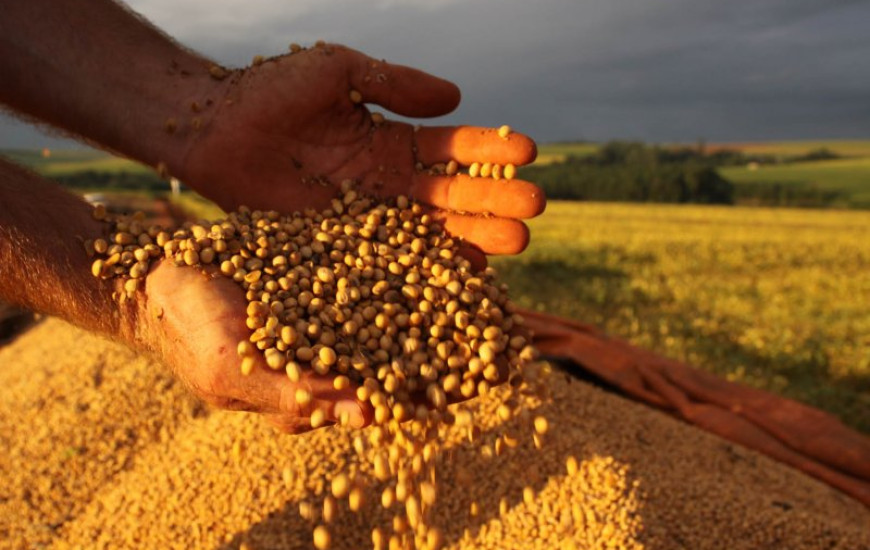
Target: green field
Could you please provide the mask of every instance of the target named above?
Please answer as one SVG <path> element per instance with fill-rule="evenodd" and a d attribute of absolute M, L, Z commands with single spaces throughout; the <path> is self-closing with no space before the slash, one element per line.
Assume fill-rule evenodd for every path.
<path fill-rule="evenodd" d="M 0 154 L 17 163 L 27 166 L 40 173 L 49 177 L 69 175 L 87 171 L 117 173 L 123 172 L 144 173 L 151 171 L 149 167 L 133 161 L 116 157 L 104 152 L 93 150 L 52 150 L 49 157 L 44 157 L 40 151 L 30 150 L 3 150 Z"/>
<path fill-rule="evenodd" d="M 806 154 L 813 151 L 825 148 L 843 157 L 870 157 L 870 140 L 803 140 L 799 141 L 765 142 L 736 142 L 730 143 L 726 142 L 707 144 L 708 149 L 733 149 L 743 151 L 747 153 L 783 156 L 797 156 Z"/>
<path fill-rule="evenodd" d="M 870 434 L 870 249 L 870 213 L 814 210 L 558 202 L 549 204 L 546 214 L 531 222 L 532 245 L 519 257 L 497 258 L 493 262 L 510 285 L 513 297 L 523 306 L 592 323 L 635 344 L 684 361 L 731 379 L 797 399 L 838 415 L 848 424 Z"/>
<path fill-rule="evenodd" d="M 762 165 L 752 169 L 743 166 L 719 168 L 722 175 L 737 185 L 754 183 L 759 184 L 777 184 L 835 192 L 843 196 L 841 205 L 862 208 L 870 208 L 870 157 L 865 158 L 851 158 L 777 165 Z"/>
<path fill-rule="evenodd" d="M 825 203 L 832 207 L 870 209 L 870 140 L 834 140 L 830 141 L 806 141 L 755 143 L 720 143 L 704 145 L 708 151 L 723 149 L 739 150 L 747 154 L 771 155 L 783 161 L 821 149 L 826 149 L 843 158 L 808 162 L 788 162 L 747 166 L 728 166 L 719 168 L 719 172 L 738 187 L 736 195 L 741 196 L 740 187 L 778 185 L 791 191 L 828 193 L 837 196 Z M 568 156 L 588 156 L 598 150 L 598 145 L 591 143 L 561 143 L 540 145 L 537 166 L 563 161 Z"/>
<path fill-rule="evenodd" d="M 564 161 L 569 156 L 574 156 L 581 157 L 590 155 L 594 153 L 599 149 L 599 145 L 595 143 L 587 143 L 564 143 L 544 144 L 538 145 L 538 155 L 535 164 L 547 164 Z"/>
<path fill-rule="evenodd" d="M 706 150 L 728 149 L 742 151 L 746 153 L 782 156 L 797 156 L 825 148 L 842 157 L 849 157 L 870 158 L 870 140 L 808 140 L 806 141 L 759 142 L 726 142 L 705 144 Z M 564 143 L 540 144 L 538 148 L 538 158 L 536 163 L 543 164 L 560 161 L 570 155 L 579 156 L 585 156 L 597 152 L 599 144 L 588 142 L 578 142 L 576 143 Z M 671 144 L 675 146 L 695 146 L 695 144 Z"/>
<path fill-rule="evenodd" d="M 47 158 L 40 151 L 26 150 L 7 150 L 0 153 L 11 160 L 28 167 L 48 177 L 66 177 L 87 172 L 118 174 L 154 174 L 153 170 L 145 165 L 126 159 L 116 157 L 100 151 L 90 150 L 53 150 Z M 220 209 L 194 192 L 186 190 L 178 196 L 169 198 L 196 217 L 207 218 L 219 217 L 222 213 Z M 110 198 L 127 198 L 131 196 L 154 195 L 154 190 L 112 190 L 108 192 L 98 186 L 77 188 L 77 192 L 84 193 L 97 192 Z M 170 188 L 167 182 L 164 193 L 168 196 Z"/>

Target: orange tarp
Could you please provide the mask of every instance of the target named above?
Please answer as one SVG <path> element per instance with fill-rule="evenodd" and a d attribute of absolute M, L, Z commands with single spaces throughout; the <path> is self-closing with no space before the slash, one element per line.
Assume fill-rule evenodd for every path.
<path fill-rule="evenodd" d="M 701 428 L 790 465 L 846 493 L 870 507 L 870 438 L 848 428 L 833 416 L 803 404 L 756 389 L 727 381 L 715 375 L 632 346 L 624 341 L 607 337 L 594 327 L 562 318 L 530 311 L 521 311 L 527 325 L 534 333 L 536 346 L 544 355 L 569 359 L 594 377 L 616 388 L 629 397 L 656 407 Z"/>

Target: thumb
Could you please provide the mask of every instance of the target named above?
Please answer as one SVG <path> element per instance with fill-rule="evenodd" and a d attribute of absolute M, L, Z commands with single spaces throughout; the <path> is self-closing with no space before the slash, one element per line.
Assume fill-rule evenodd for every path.
<path fill-rule="evenodd" d="M 360 92 L 363 102 L 377 104 L 397 114 L 410 117 L 434 117 L 448 114 L 458 106 L 461 96 L 459 88 L 453 83 L 413 68 L 376 60 L 354 50 L 348 50 L 350 57 L 350 82 L 354 89 Z"/>
<path fill-rule="evenodd" d="M 286 377 L 280 377 L 277 404 L 278 415 L 284 416 L 290 420 L 299 419 L 310 419 L 315 410 L 323 411 L 325 421 L 331 423 L 342 423 L 342 417 L 345 417 L 346 425 L 357 429 L 369 424 L 374 416 L 370 403 L 359 401 L 356 396 L 356 389 L 352 387 L 336 389 L 333 383 L 335 375 L 320 375 L 310 372 L 305 372 L 300 380 L 294 383 Z"/>

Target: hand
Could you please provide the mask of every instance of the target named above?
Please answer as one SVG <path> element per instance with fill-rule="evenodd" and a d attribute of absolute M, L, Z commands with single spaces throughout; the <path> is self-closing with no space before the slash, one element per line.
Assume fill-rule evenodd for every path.
<path fill-rule="evenodd" d="M 362 188 L 382 196 L 406 194 L 432 206 L 449 231 L 490 254 L 519 253 L 528 244 L 528 230 L 520 220 L 540 214 L 546 205 L 542 191 L 528 182 L 463 176 L 433 176 L 414 170 L 417 161 L 426 166 L 455 159 L 460 165 L 482 162 L 521 165 L 532 161 L 536 155 L 535 142 L 516 132 L 502 139 L 494 129 L 466 127 L 423 127 L 416 130 L 409 124 L 393 121 L 376 124 L 366 107 L 351 100 L 350 90 L 360 91 L 363 103 L 374 103 L 406 117 L 428 117 L 446 114 L 456 108 L 461 95 L 453 84 L 410 68 L 377 61 L 344 46 L 326 45 L 270 60 L 241 72 L 233 73 L 219 84 L 226 89 L 224 99 L 217 101 L 216 110 L 190 147 L 179 177 L 229 211 L 243 204 L 253 208 L 286 211 L 327 206 L 341 180 L 350 178 L 360 182 Z"/>
<path fill-rule="evenodd" d="M 272 424 L 287 433 L 300 433 L 311 429 L 309 417 L 314 409 L 323 409 L 329 422 L 337 422 L 342 412 L 347 412 L 352 427 L 361 427 L 372 422 L 371 405 L 357 401 L 354 387 L 343 390 L 334 390 L 331 376 L 320 376 L 307 369 L 298 383 L 293 383 L 284 372 L 271 370 L 262 358 L 250 374 L 242 375 L 236 350 L 239 342 L 248 338 L 250 331 L 245 325 L 246 318 L 244 293 L 237 283 L 221 276 L 212 279 L 195 268 L 176 267 L 162 260 L 146 277 L 145 297 L 137 298 L 144 306 L 138 317 L 145 346 L 155 352 L 198 397 L 219 408 L 263 413 Z M 296 390 L 299 386 L 308 390 L 313 398 L 310 404 L 301 407 L 296 401 Z"/>

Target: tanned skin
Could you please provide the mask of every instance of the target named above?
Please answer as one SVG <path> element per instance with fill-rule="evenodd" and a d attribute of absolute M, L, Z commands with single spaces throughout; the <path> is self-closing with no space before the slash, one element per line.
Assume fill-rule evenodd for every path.
<path fill-rule="evenodd" d="M 287 212 L 326 205 L 343 179 L 354 179 L 367 191 L 381 196 L 408 195 L 426 204 L 451 233 L 465 240 L 465 253 L 477 266 L 485 262 L 484 254 L 515 254 L 528 244 L 528 230 L 521 220 L 541 214 L 546 204 L 542 192 L 529 182 L 426 174 L 414 167 L 449 161 L 524 165 L 535 159 L 535 142 L 519 133 L 500 138 L 495 130 L 463 126 L 417 127 L 391 120 L 375 124 L 366 103 L 409 117 L 431 117 L 449 113 L 459 104 L 460 92 L 454 84 L 411 68 L 375 60 L 342 45 L 324 44 L 237 70 L 224 68 L 176 43 L 137 15 L 111 0 L 34 0 L 6 3 L 0 23 L 0 103 L 23 118 L 43 123 L 92 145 L 147 164 L 163 174 L 175 176 L 228 211 L 243 205 Z M 371 422 L 371 408 L 356 401 L 353 390 L 334 391 L 330 378 L 310 375 L 298 383 L 313 391 L 314 403 L 303 409 L 294 402 L 295 386 L 287 377 L 263 368 L 241 376 L 234 346 L 247 335 L 242 291 L 230 281 L 206 278 L 194 269 L 158 264 L 147 277 L 145 289 L 133 303 L 122 306 L 111 300 L 113 283 L 92 278 L 82 240 L 100 235 L 105 227 L 91 218 L 89 205 L 33 174 L 2 161 L 0 173 L 0 299 L 60 317 L 159 356 L 200 397 L 218 407 L 259 411 L 286 432 L 303 431 L 312 408 L 324 408 L 333 420 L 346 410 L 355 426 Z M 351 101 L 351 89 L 361 93 L 362 104 Z"/>

